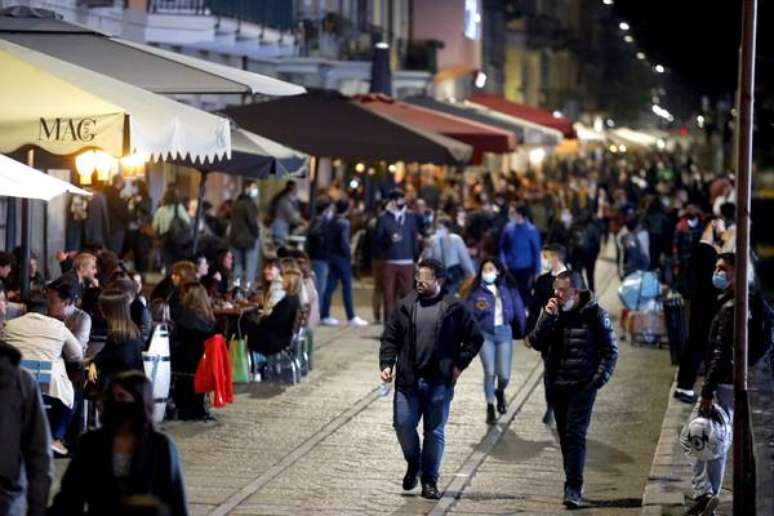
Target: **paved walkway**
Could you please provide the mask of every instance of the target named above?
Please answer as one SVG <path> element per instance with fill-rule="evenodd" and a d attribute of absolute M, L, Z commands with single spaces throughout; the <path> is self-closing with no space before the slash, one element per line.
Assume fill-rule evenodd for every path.
<path fill-rule="evenodd" d="M 377 358 L 379 327 L 358 330 L 321 328 L 317 334 L 316 368 L 300 386 L 254 384 L 240 388 L 235 404 L 217 412 L 218 423 L 169 423 L 164 428 L 175 437 L 182 454 L 192 512 L 196 514 L 418 514 L 455 512 L 469 514 L 535 513 L 561 514 L 561 460 L 555 434 L 539 422 L 543 412 L 542 365 L 536 352 L 517 345 L 509 397 L 510 411 L 495 428 L 485 425 L 481 367 L 477 361 L 462 375 L 456 392 L 447 433 L 447 451 L 439 483 L 447 492 L 439 504 L 423 500 L 415 492 L 403 494 L 400 484 L 405 466 L 391 426 L 392 402 L 377 395 Z M 598 398 L 590 434 L 586 496 L 592 503 L 586 514 L 625 514 L 639 505 L 658 434 L 671 376 L 667 351 L 632 347 L 623 343 L 617 375 Z M 597 278 L 602 278 L 603 304 L 618 310 L 611 264 L 600 261 Z"/>
<path fill-rule="evenodd" d="M 193 514 L 321 514 L 350 515 L 373 514 L 504 514 L 508 513 L 561 514 L 563 473 L 556 434 L 540 422 L 544 408 L 540 354 L 516 345 L 508 412 L 494 428 L 485 424 L 481 364 L 476 360 L 458 382 L 447 432 L 447 450 L 439 482 L 445 496 L 437 504 L 418 497 L 418 490 L 405 494 L 400 486 L 405 467 L 391 424 L 392 398 L 379 398 L 376 391 L 379 326 L 360 330 L 320 328 L 316 336 L 315 370 L 299 385 L 287 386 L 265 383 L 238 387 L 235 404 L 216 412 L 219 419 L 214 423 L 171 422 L 162 427 L 174 437 L 182 453 L 189 500 Z M 622 342 L 619 364 L 614 378 L 598 397 L 590 431 L 585 493 L 589 504 L 581 513 L 613 516 L 638 512 L 662 421 L 672 376 L 667 350 L 634 347 Z M 615 291 L 618 285 L 611 262 L 600 261 L 597 272 L 602 303 L 615 317 L 620 309 Z M 365 305 L 367 296 L 358 291 L 359 306 Z M 67 462 L 56 461 L 59 474 Z M 362 315 L 371 311 L 360 306 Z"/>

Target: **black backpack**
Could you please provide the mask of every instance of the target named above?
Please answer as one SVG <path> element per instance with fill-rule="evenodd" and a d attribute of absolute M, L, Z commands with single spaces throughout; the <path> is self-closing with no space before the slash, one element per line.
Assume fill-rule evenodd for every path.
<path fill-rule="evenodd" d="M 317 256 L 327 254 L 327 238 L 326 233 L 327 223 L 323 217 L 319 216 L 314 219 L 306 236 L 306 249 L 309 254 Z"/>
<path fill-rule="evenodd" d="M 174 207 L 173 217 L 166 235 L 167 243 L 174 248 L 183 249 L 192 243 L 193 239 L 193 228 L 191 224 L 178 216 L 179 204 Z"/>

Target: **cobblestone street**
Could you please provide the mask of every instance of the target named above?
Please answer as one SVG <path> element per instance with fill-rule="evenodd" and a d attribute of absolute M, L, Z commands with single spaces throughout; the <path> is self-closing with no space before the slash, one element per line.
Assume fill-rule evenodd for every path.
<path fill-rule="evenodd" d="M 512 381 L 508 393 L 511 402 L 509 412 L 491 429 L 485 424 L 481 366 L 477 360 L 463 375 L 456 391 L 447 432 L 447 448 L 439 487 L 447 489 L 443 499 L 436 504 L 418 497 L 418 490 L 404 495 L 400 485 L 405 466 L 391 426 L 392 402 L 377 395 L 376 358 L 380 326 L 358 330 L 321 328 L 316 335 L 316 368 L 301 385 L 254 384 L 240 388 L 235 404 L 217 413 L 217 423 L 171 423 L 164 426 L 177 440 L 183 459 L 193 514 L 415 514 L 456 512 L 460 514 L 561 513 L 561 458 L 555 433 L 540 422 L 544 408 L 540 354 L 517 344 Z M 672 373 L 666 351 L 633 347 L 622 342 L 619 365 L 612 382 L 601 392 L 596 405 L 590 433 L 585 496 L 589 502 L 588 514 L 636 514 L 658 436 Z M 601 261 L 598 267 L 603 303 L 615 316 L 619 310 L 612 264 Z"/>

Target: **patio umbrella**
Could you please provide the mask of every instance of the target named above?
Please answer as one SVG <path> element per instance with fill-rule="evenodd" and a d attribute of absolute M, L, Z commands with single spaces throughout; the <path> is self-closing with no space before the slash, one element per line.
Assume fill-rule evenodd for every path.
<path fill-rule="evenodd" d="M 516 146 L 516 138 L 514 132 L 505 130 L 432 109 L 418 106 L 403 102 L 382 94 L 356 95 L 355 100 L 363 107 L 413 127 L 435 132 L 471 145 L 474 149 L 473 163 L 479 163 L 484 152 L 507 153 L 513 151 Z"/>
<path fill-rule="evenodd" d="M 207 169 L 199 167 L 201 175 L 198 196 L 197 212 L 195 217 L 194 228 L 198 228 L 203 212 L 203 202 L 208 174 L 212 171 L 241 176 L 252 179 L 264 179 L 272 175 L 279 176 L 294 176 L 304 174 L 308 168 L 308 156 L 264 137 L 239 129 L 232 129 L 231 134 L 232 151 L 231 159 L 220 161 L 209 165 Z M 194 236 L 192 253 L 196 253 L 198 246 L 198 231 L 194 231 Z M 180 165 L 191 167 L 197 167 L 192 162 L 185 161 L 172 161 Z"/>
<path fill-rule="evenodd" d="M 472 147 L 447 137 L 411 127 L 363 108 L 339 92 L 317 90 L 303 95 L 226 108 L 223 112 L 242 128 L 264 136 L 313 156 L 338 158 L 348 160 L 371 160 L 401 161 L 458 165 L 466 163 L 472 155 Z"/>
<path fill-rule="evenodd" d="M 501 129 L 515 133 L 520 144 L 535 145 L 555 145 L 561 142 L 563 135 L 559 130 L 498 112 L 479 105 L 474 105 L 466 101 L 453 103 L 441 101 L 425 96 L 415 96 L 404 99 L 408 103 L 420 106 L 450 114 L 473 121 L 497 127 Z"/>
<path fill-rule="evenodd" d="M 92 194 L 67 182 L 41 172 L 6 156 L 0 154 L 0 192 L 3 196 L 48 201 L 62 194 L 69 193 L 87 196 Z"/>
<path fill-rule="evenodd" d="M 0 10 L 0 38 L 42 53 L 103 74 L 155 93 L 177 94 L 257 94 L 278 96 L 299 94 L 305 91 L 303 87 L 263 75 L 107 35 L 91 29 L 57 19 L 57 15 L 51 11 L 31 9 L 26 6 Z"/>

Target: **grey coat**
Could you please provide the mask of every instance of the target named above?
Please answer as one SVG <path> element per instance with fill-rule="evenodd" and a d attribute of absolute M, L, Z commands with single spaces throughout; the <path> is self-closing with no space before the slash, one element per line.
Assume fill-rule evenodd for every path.
<path fill-rule="evenodd" d="M 0 455 L 0 514 L 12 516 L 36 516 L 45 515 L 49 492 L 54 474 L 49 427 L 40 392 L 35 380 L 29 372 L 19 367 L 21 353 L 10 345 L 0 342 L 0 438 L 4 451 Z"/>

